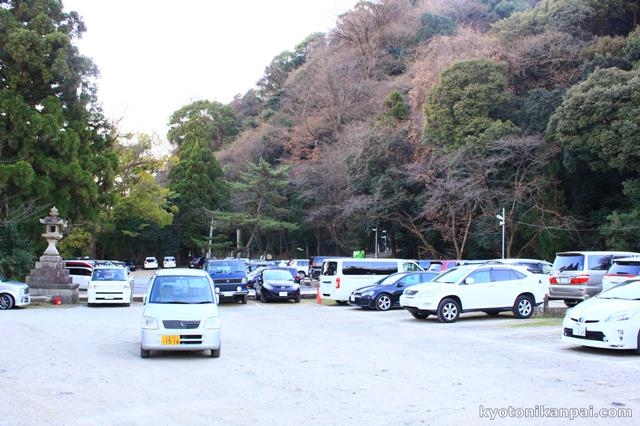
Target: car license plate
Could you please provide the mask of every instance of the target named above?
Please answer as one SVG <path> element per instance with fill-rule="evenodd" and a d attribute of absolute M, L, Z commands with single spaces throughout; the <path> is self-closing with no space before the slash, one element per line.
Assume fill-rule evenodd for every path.
<path fill-rule="evenodd" d="M 585 337 L 586 335 L 586 327 L 583 325 L 577 324 L 579 325 L 574 326 L 573 329 L 573 334 L 574 336 Z"/>
<path fill-rule="evenodd" d="M 226 297 L 233 296 L 234 296 L 234 292 L 232 291 L 225 291 L 220 293 L 222 294 L 222 295 Z"/>
<path fill-rule="evenodd" d="M 180 336 L 178 335 L 165 335 L 161 336 L 161 344 L 164 345 L 176 345 L 180 344 Z"/>
<path fill-rule="evenodd" d="M 281 297 L 285 297 L 289 294 L 285 291 L 286 292 L 281 291 L 280 293 L 279 291 L 279 296 Z"/>
<path fill-rule="evenodd" d="M 568 277 L 562 277 L 558 278 L 558 283 L 561 284 L 569 284 L 569 282 L 570 282 Z"/>

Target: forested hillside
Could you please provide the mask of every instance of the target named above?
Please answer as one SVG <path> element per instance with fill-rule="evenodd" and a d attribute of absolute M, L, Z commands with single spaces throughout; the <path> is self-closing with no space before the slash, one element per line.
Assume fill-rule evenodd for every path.
<path fill-rule="evenodd" d="M 19 272 L 22 261 L 40 250 L 37 222 L 54 202 L 71 225 L 61 245 L 65 254 L 117 258 L 176 254 L 180 260 L 212 250 L 213 255 L 301 257 L 317 254 L 351 254 L 355 249 L 374 253 L 374 237 L 396 257 L 499 258 L 502 233 L 497 216 L 505 208 L 505 255 L 549 259 L 560 249 L 638 249 L 639 219 L 638 133 L 640 34 L 636 27 L 640 2 L 625 0 L 395 0 L 363 1 L 341 16 L 328 34 L 314 34 L 271 60 L 258 84 L 227 106 L 209 99 L 176 108 L 167 137 L 175 150 L 171 158 L 157 159 L 150 155 L 153 139 L 146 135 L 124 135 L 103 117 L 95 93 L 95 68 L 73 45 L 74 38 L 85 30 L 80 16 L 62 13 L 59 2 L 0 0 L 0 255 L 0 269 Z"/>

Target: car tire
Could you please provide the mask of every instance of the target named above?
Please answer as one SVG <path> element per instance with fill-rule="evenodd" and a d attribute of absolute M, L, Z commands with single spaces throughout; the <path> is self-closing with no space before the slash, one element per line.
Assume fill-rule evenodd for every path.
<path fill-rule="evenodd" d="M 248 295 L 244 295 L 242 299 L 242 304 L 247 304 L 248 299 Z"/>
<path fill-rule="evenodd" d="M 210 350 L 210 356 L 213 358 L 219 358 L 221 354 L 221 347 L 217 349 L 214 349 Z"/>
<path fill-rule="evenodd" d="M 522 295 L 519 295 L 516 300 L 513 307 L 513 313 L 517 319 L 526 319 L 531 317 L 533 313 L 534 308 L 532 300 L 530 296 Z"/>
<path fill-rule="evenodd" d="M 374 301 L 374 305 L 376 310 L 381 311 L 387 311 L 391 308 L 392 302 L 390 295 L 386 293 L 382 293 L 376 297 Z"/>
<path fill-rule="evenodd" d="M 140 357 L 143 358 L 150 358 L 150 350 L 146 350 L 141 347 L 140 350 Z"/>
<path fill-rule="evenodd" d="M 568 307 L 571 308 L 576 306 L 576 305 L 581 302 L 577 300 L 564 300 L 564 304 Z"/>
<path fill-rule="evenodd" d="M 427 319 L 430 315 L 431 314 L 420 312 L 410 312 L 412 316 L 416 319 L 422 320 Z"/>
<path fill-rule="evenodd" d="M 299 295 L 295 297 L 294 302 L 296 303 L 300 303 L 300 295 Z"/>
<path fill-rule="evenodd" d="M 461 309 L 459 303 L 455 300 L 450 298 L 446 298 L 439 303 L 437 313 L 439 321 L 445 323 L 451 323 L 455 322 L 459 318 L 460 310 Z"/>
<path fill-rule="evenodd" d="M 640 330 L 638 333 L 637 340 L 637 344 L 636 353 L 640 355 Z"/>
<path fill-rule="evenodd" d="M 267 302 L 267 299 L 264 293 L 265 292 L 260 291 L 260 302 L 265 303 Z"/>
<path fill-rule="evenodd" d="M 1 294 L 0 297 L 0 310 L 8 310 L 13 308 L 15 302 L 14 301 L 13 297 L 9 294 Z"/>

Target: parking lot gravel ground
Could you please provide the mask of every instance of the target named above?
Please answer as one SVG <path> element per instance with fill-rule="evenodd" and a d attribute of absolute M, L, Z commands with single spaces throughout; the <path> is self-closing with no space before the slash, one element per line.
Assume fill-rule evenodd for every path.
<path fill-rule="evenodd" d="M 155 353 L 149 360 L 138 357 L 142 303 L 135 303 L 128 307 L 103 307 L 38 305 L 0 312 L 0 400 L 3 406 L 0 425 L 333 425 L 567 424 L 569 417 L 555 417 L 563 408 L 578 416 L 570 424 L 637 424 L 640 413 L 640 356 L 632 352 L 605 351 L 572 346 L 560 342 L 560 318 L 536 318 L 520 321 L 505 313 L 497 317 L 465 315 L 455 324 L 441 324 L 436 319 L 416 320 L 403 310 L 376 312 L 306 300 L 301 303 L 275 303 L 221 304 L 223 353 L 217 360 L 202 352 Z M 602 408 L 609 414 L 632 416 L 624 418 L 602 418 Z"/>

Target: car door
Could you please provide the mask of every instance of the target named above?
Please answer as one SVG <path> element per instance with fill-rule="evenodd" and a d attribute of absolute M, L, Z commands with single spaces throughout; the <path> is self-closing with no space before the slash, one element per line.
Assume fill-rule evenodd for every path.
<path fill-rule="evenodd" d="M 392 305 L 395 306 L 399 306 L 399 299 L 403 292 L 405 288 L 416 284 L 420 283 L 419 276 L 415 274 L 408 274 L 402 278 L 396 283 L 394 288 L 391 293 Z"/>
<path fill-rule="evenodd" d="M 462 305 L 462 310 L 476 309 L 480 309 L 492 306 L 492 301 L 495 291 L 494 285 L 491 279 L 491 273 L 490 268 L 475 269 L 458 283 L 458 292 Z"/>
<path fill-rule="evenodd" d="M 516 272 L 509 268 L 492 268 L 492 278 L 494 289 L 492 302 L 494 307 L 506 307 L 513 306 L 515 300 L 521 291 L 521 286 L 519 285 L 520 279 Z"/>

